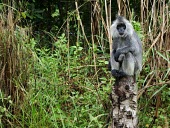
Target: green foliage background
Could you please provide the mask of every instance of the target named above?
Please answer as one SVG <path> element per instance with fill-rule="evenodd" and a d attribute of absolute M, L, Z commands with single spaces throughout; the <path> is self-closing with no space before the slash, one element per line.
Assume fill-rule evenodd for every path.
<path fill-rule="evenodd" d="M 91 39 L 92 34 L 91 32 L 89 19 L 91 18 L 90 6 L 90 2 L 86 1 L 79 1 L 81 17 L 76 17 L 74 2 L 64 2 L 61 0 L 54 0 L 48 1 L 34 0 L 30 1 L 20 0 L 13 3 L 14 15 L 18 26 L 32 28 L 28 37 L 29 43 L 26 43 L 24 39 L 20 37 L 20 41 L 31 57 L 27 58 L 29 73 L 28 87 L 25 91 L 25 98 L 22 104 L 17 106 L 20 110 L 14 114 L 11 110 L 11 106 L 15 106 L 15 103 L 11 100 L 11 96 L 6 97 L 1 89 L 0 94 L 0 127 L 20 127 L 39 128 L 43 127 L 54 128 L 103 128 L 106 124 L 106 119 L 110 111 L 111 106 L 109 94 L 110 94 L 114 80 L 107 69 L 107 67 L 109 56 L 109 44 L 104 32 L 103 36 L 95 35 L 98 41 L 94 42 Z M 167 126 L 170 121 L 170 97 L 170 89 L 168 84 L 164 84 L 163 86 L 153 86 L 147 89 L 145 93 L 139 98 L 139 127 L 143 128 L 147 127 L 160 128 Z M 145 65 L 138 81 L 139 89 L 143 88 L 149 75 L 152 71 L 149 65 Z M 145 38 L 145 36 L 142 32 L 139 22 L 132 21 L 133 26 L 141 38 Z M 78 18 L 81 18 L 84 26 L 87 37 L 89 42 L 86 41 L 78 23 Z M 155 108 L 157 96 L 160 97 L 161 103 L 162 103 L 159 108 Z M 135 9 L 140 6 L 133 1 L 130 5 Z M 0 9 L 7 5 L 6 1 L 1 1 Z M 163 55 L 160 53 L 158 54 L 169 61 L 169 57 Z M 117 6 L 113 8 L 113 16 L 116 14 Z M 155 118 L 155 109 L 158 109 L 158 116 Z M 144 62 L 148 59 L 145 55 L 145 50 L 144 53 Z M 135 15 L 139 15 L 140 11 L 135 11 Z M 102 14 L 105 15 L 104 8 Z M 103 25 L 100 30 L 104 29 Z M 159 81 L 164 82 L 164 79 Z"/>

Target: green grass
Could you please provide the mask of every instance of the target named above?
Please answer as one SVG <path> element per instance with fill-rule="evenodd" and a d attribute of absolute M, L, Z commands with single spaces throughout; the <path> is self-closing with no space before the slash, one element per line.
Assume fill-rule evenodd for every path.
<path fill-rule="evenodd" d="M 81 46 L 73 46 L 69 48 L 70 53 L 68 57 L 67 42 L 63 36 L 60 41 L 56 42 L 55 50 L 52 54 L 49 49 L 37 49 L 33 51 L 33 55 L 35 59 L 34 65 L 32 68 L 32 73 L 30 77 L 29 85 L 31 86 L 26 99 L 22 107 L 22 112 L 20 116 L 19 120 L 23 127 L 38 128 L 38 127 L 61 128 L 69 128 L 67 127 L 80 128 L 90 127 L 93 128 L 101 128 L 105 125 L 105 121 L 108 113 L 108 109 L 104 109 L 105 105 L 109 108 L 109 94 L 111 90 L 110 77 L 110 72 L 106 71 L 105 58 L 98 58 L 97 66 L 101 67 L 97 69 L 99 73 L 105 71 L 98 81 L 96 75 L 94 71 L 94 65 L 92 61 L 92 55 L 88 54 L 87 53 L 91 53 L 92 48 L 86 53 Z"/>

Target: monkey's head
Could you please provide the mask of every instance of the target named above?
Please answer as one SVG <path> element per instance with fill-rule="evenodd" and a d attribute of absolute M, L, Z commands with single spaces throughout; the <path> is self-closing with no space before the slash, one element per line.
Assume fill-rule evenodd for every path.
<path fill-rule="evenodd" d="M 111 34 L 113 38 L 117 37 L 126 38 L 127 36 L 131 36 L 132 35 L 134 30 L 132 25 L 131 24 L 128 20 L 121 16 L 117 16 L 116 20 L 115 20 L 111 26 L 110 30 L 111 32 Z"/>

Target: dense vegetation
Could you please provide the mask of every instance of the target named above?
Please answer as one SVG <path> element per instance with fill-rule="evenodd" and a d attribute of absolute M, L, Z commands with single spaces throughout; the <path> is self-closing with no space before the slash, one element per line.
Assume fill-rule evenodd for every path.
<path fill-rule="evenodd" d="M 125 0 L 127 2 L 120 1 L 120 3 L 115 2 L 109 3 L 109 1 L 100 0 L 100 2 L 90 1 L 81 1 L 47 0 L 36 0 L 28 1 L 22 0 L 6 2 L 2 0 L 0 6 L 0 64 L 0 127 L 24 127 L 37 128 L 41 127 L 58 128 L 66 128 L 70 127 L 77 128 L 83 128 L 87 127 L 96 128 L 103 128 L 106 124 L 106 119 L 111 108 L 110 95 L 114 80 L 107 68 L 108 61 L 110 54 L 108 29 L 109 25 L 108 15 L 111 15 L 113 20 L 119 9 L 121 14 L 130 19 L 135 29 L 143 41 L 143 57 L 143 70 L 138 78 L 139 92 L 139 128 L 168 128 L 170 120 L 170 90 L 169 86 L 170 56 L 169 46 L 170 37 L 169 20 L 168 11 L 169 13 L 168 1 L 164 2 L 158 2 L 154 3 L 146 1 L 145 6 L 139 10 L 142 4 L 138 1 L 134 0 L 130 3 Z M 109 6 L 113 14 L 109 14 Z M 122 8 L 118 8 L 117 4 L 121 6 Z"/>

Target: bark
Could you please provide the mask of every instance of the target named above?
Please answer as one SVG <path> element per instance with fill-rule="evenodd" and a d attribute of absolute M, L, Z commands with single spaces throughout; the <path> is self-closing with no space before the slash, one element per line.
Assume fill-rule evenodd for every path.
<path fill-rule="evenodd" d="M 115 84 L 112 89 L 112 122 L 111 127 L 114 128 L 137 128 L 137 121 L 138 123 L 137 114 L 137 85 L 135 81 L 135 78 L 131 76 L 126 76 L 128 77 L 119 78 L 121 79 L 116 79 Z"/>

